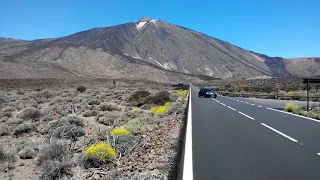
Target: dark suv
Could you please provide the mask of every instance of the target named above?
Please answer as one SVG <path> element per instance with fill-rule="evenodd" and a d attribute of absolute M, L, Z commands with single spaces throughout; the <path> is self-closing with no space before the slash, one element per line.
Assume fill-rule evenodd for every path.
<path fill-rule="evenodd" d="M 209 88 L 201 88 L 199 91 L 199 92 L 198 96 L 200 97 L 202 96 L 206 98 L 212 98 L 210 97 L 216 98 L 217 96 L 217 94 L 213 89 Z"/>

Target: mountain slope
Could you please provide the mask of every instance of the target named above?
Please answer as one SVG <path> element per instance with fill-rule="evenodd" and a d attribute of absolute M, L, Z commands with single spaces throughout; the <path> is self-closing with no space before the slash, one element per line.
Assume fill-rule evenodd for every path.
<path fill-rule="evenodd" d="M 250 78 L 260 76 L 277 76 L 281 77 L 304 76 L 319 76 L 319 58 L 291 59 L 273 58 L 240 48 L 231 44 L 189 29 L 171 24 L 163 21 L 145 18 L 135 23 L 128 23 L 106 28 L 97 28 L 77 33 L 61 38 L 26 41 L 7 39 L 0 39 L 0 78 L 71 78 L 92 77 L 123 78 L 155 80 L 161 82 L 184 82 L 194 81 L 199 82 L 205 79 L 220 78 Z"/>

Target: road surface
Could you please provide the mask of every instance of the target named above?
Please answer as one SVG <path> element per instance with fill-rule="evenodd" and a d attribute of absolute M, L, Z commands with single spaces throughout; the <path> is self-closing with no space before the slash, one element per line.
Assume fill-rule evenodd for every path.
<path fill-rule="evenodd" d="M 320 180 L 320 146 L 320 121 L 298 117 L 293 115 L 283 113 L 262 105 L 251 102 L 238 98 L 219 97 L 215 99 L 207 98 L 199 98 L 196 87 L 191 86 L 192 138 L 193 179 L 198 180 Z"/>
<path fill-rule="evenodd" d="M 287 105 L 285 104 L 292 103 L 297 104 L 297 105 L 306 107 L 307 106 L 307 102 L 305 101 L 301 101 L 283 100 L 268 99 L 252 98 L 236 98 L 234 99 L 239 99 L 250 102 L 255 103 L 259 103 L 259 104 L 273 108 L 280 109 L 285 109 L 283 108 Z M 310 101 L 309 104 L 310 108 L 312 105 L 316 105 L 320 106 L 320 102 L 316 102 Z"/>

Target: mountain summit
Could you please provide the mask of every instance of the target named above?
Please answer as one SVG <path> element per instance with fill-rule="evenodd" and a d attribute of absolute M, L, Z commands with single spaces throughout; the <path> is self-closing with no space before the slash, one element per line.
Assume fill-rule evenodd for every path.
<path fill-rule="evenodd" d="M 274 58 L 240 48 L 229 43 L 186 28 L 159 20 L 153 20 L 149 18 L 144 18 L 135 23 L 128 23 L 105 28 L 96 28 L 59 38 L 28 41 L 0 39 L 0 78 L 4 79 L 11 78 L 81 78 L 86 77 L 95 78 L 99 77 L 112 78 L 143 79 L 165 82 L 200 81 L 204 79 L 223 78 L 252 78 L 262 76 L 290 77 L 311 76 L 320 76 L 320 58 L 304 58 L 294 59 Z"/>

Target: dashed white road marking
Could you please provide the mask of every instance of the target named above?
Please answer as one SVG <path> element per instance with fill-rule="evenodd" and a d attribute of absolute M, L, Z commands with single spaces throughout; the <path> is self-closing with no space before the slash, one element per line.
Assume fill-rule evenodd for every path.
<path fill-rule="evenodd" d="M 320 153 L 317 153 L 317 155 L 320 155 Z"/>
<path fill-rule="evenodd" d="M 297 140 L 279 131 L 263 123 L 260 124 L 262 125 L 277 133 L 285 137 L 294 142 L 299 142 Z"/>
<path fill-rule="evenodd" d="M 226 106 L 224 103 L 220 103 L 221 105 Z"/>
<path fill-rule="evenodd" d="M 253 106 L 255 106 L 255 104 L 250 104 Z"/>
<path fill-rule="evenodd" d="M 241 115 L 245 116 L 250 119 L 252 120 L 256 120 L 252 117 L 250 117 L 250 116 L 243 113 L 239 111 L 237 112 L 241 114 Z"/>
<path fill-rule="evenodd" d="M 275 111 L 287 114 L 298 117 L 306 119 L 317 122 L 320 122 L 320 120 L 318 120 L 311 118 L 300 115 L 295 114 L 283 111 L 278 110 L 271 108 L 267 107 L 267 109 L 274 111 Z"/>
<path fill-rule="evenodd" d="M 239 102 L 238 98 L 236 101 L 238 101 Z"/>
<path fill-rule="evenodd" d="M 239 101 L 243 103 L 245 102 L 243 101 Z"/>
<path fill-rule="evenodd" d="M 262 108 L 261 104 L 260 106 L 259 104 L 258 107 Z"/>
<path fill-rule="evenodd" d="M 247 104 L 251 104 L 249 102 L 245 102 Z"/>
<path fill-rule="evenodd" d="M 226 106 L 230 109 L 235 111 L 237 110 L 229 106 Z"/>

